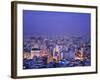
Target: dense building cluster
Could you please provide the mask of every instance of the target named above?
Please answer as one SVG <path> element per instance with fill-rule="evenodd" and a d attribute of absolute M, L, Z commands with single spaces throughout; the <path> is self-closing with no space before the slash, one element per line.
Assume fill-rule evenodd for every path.
<path fill-rule="evenodd" d="M 85 40 L 81 37 L 68 37 L 62 36 L 64 37 L 60 36 L 51 37 L 41 36 L 34 36 L 30 37 L 24 38 L 23 47 L 23 68 L 26 69 L 30 69 L 43 68 L 47 68 L 62 67 L 66 67 L 83 66 L 90 66 L 91 64 L 91 51 L 90 40 Z"/>

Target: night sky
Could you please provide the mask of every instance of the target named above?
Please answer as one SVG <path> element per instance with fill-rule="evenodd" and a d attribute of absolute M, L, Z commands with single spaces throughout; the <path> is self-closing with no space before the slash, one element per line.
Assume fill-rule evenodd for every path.
<path fill-rule="evenodd" d="M 66 12 L 59 12 L 43 11 L 39 11 L 27 10 L 23 10 L 23 30 L 24 36 L 36 35 L 40 35 L 53 36 L 57 35 L 72 36 L 76 35 L 78 36 L 82 36 L 88 38 L 86 37 L 90 37 L 90 28 L 91 24 L 90 26 L 91 15 L 88 13 L 82 13 Z"/>

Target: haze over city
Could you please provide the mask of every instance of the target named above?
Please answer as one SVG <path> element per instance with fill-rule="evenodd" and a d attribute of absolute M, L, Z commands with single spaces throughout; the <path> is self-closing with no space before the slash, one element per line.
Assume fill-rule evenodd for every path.
<path fill-rule="evenodd" d="M 65 36 L 63 35 L 70 36 L 82 36 L 86 38 L 90 37 L 90 28 L 91 24 L 90 26 L 91 15 L 88 13 L 81 13 L 65 12 L 59 12 L 43 11 L 37 11 L 27 10 L 23 10 L 23 22 L 24 36 L 33 35 L 41 35 L 50 36 L 61 35 Z"/>

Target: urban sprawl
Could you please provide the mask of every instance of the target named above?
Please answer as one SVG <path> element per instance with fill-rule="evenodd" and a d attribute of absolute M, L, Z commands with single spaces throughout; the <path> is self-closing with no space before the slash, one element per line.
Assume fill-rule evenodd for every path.
<path fill-rule="evenodd" d="M 81 37 L 73 37 L 57 36 L 53 37 L 39 36 L 29 36 L 31 37 L 24 38 L 23 45 L 23 69 L 31 69 L 48 68 L 52 68 L 67 67 L 84 66 L 91 66 L 91 49 L 90 40 L 85 40 Z"/>

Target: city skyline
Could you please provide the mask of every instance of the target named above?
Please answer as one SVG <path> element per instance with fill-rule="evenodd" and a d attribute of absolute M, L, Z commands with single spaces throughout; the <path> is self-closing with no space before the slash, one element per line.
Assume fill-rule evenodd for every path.
<path fill-rule="evenodd" d="M 65 12 L 61 12 L 43 11 L 37 11 L 27 10 L 23 10 L 23 40 L 24 38 L 23 45 L 23 69 L 31 69 L 48 68 L 67 67 L 87 66 L 91 66 L 91 51 L 90 38 L 91 40 L 90 31 L 91 30 L 90 27 L 91 27 L 90 22 L 91 15 L 88 13 L 81 13 Z"/>

